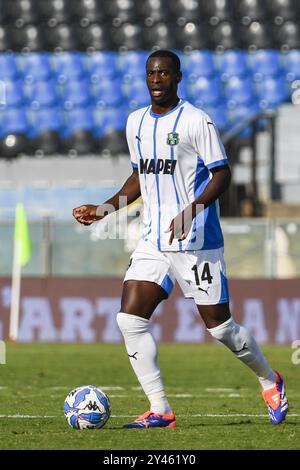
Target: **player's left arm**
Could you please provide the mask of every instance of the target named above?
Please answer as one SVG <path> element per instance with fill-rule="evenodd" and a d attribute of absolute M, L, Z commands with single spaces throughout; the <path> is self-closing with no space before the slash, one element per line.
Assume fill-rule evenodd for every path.
<path fill-rule="evenodd" d="M 228 189 L 231 179 L 231 171 L 229 165 L 221 165 L 223 166 L 218 166 L 211 169 L 212 177 L 201 195 L 197 198 L 187 207 L 173 219 L 169 227 L 170 235 L 169 244 L 172 244 L 174 237 L 180 241 L 184 240 L 189 232 L 193 220 L 198 213 L 217 200 L 220 196 L 223 193 Z"/>

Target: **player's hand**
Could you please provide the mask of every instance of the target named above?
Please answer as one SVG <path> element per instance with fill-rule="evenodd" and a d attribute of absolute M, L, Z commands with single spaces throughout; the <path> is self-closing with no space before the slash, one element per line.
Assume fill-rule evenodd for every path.
<path fill-rule="evenodd" d="M 84 225 L 90 225 L 94 222 L 100 220 L 104 217 L 104 215 L 100 215 L 101 211 L 98 210 L 100 206 L 94 205 L 83 205 L 73 209 L 72 214 L 78 222 Z"/>
<path fill-rule="evenodd" d="M 175 237 L 179 241 L 177 242 L 185 240 L 190 230 L 193 221 L 192 212 L 191 206 L 189 206 L 176 216 L 171 222 L 169 228 L 165 232 L 170 232 L 169 245 L 171 245 Z"/>

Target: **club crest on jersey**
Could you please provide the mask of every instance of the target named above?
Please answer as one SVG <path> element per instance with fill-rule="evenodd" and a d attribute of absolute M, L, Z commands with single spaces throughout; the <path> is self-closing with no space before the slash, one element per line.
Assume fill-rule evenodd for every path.
<path fill-rule="evenodd" d="M 174 146 L 178 144 L 179 142 L 179 134 L 175 132 L 170 132 L 172 133 L 168 133 L 167 138 L 167 144 L 171 146 Z"/>

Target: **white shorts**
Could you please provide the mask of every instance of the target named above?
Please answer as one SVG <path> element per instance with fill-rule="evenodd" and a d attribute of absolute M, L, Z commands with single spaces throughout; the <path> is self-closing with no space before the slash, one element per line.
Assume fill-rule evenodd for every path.
<path fill-rule="evenodd" d="M 178 282 L 185 297 L 194 299 L 197 305 L 211 305 L 229 302 L 228 282 L 227 282 L 223 248 L 188 252 L 161 252 L 149 241 L 140 240 L 137 247 L 131 257 L 129 265 L 125 275 L 124 282 L 128 280 L 150 281 L 160 285 L 166 292 L 169 297 L 176 281 Z"/>

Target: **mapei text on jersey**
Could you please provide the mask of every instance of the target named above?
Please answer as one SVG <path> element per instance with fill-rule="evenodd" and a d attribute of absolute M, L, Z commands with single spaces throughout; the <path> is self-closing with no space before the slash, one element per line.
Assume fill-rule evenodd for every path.
<path fill-rule="evenodd" d="M 150 174 L 150 173 L 157 174 L 161 173 L 164 174 L 168 174 L 173 175 L 174 173 L 177 162 L 177 160 L 173 159 L 155 159 L 151 158 L 153 159 L 140 159 L 139 164 L 140 162 L 140 173 L 143 174 L 143 173 Z"/>

